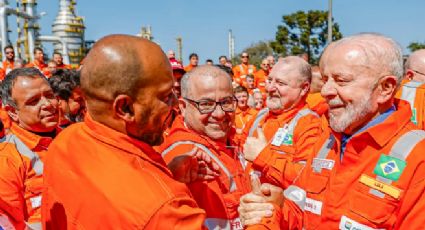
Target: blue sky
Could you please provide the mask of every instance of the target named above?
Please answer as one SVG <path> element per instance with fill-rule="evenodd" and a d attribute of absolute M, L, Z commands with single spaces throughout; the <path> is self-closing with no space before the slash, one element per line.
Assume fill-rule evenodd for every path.
<path fill-rule="evenodd" d="M 326 10 L 328 6 L 328 0 L 265 0 L 261 1 L 243 0 L 215 0 L 211 1 L 197 0 L 136 0 L 121 0 L 117 1 L 105 0 L 77 0 L 77 14 L 85 18 L 87 40 L 96 40 L 108 34 L 116 33 L 137 34 L 142 26 L 151 25 L 155 39 L 165 50 L 178 48 L 174 39 L 179 36 L 183 37 L 183 61 L 187 64 L 187 56 L 192 52 L 197 52 L 202 62 L 209 57 L 216 62 L 219 55 L 228 55 L 227 40 L 228 30 L 232 28 L 235 38 L 235 48 L 237 53 L 253 43 L 263 40 L 269 40 L 274 38 L 277 27 L 281 23 L 282 15 L 290 14 L 299 10 L 308 10 L 313 9 Z M 408 54 L 406 47 L 411 41 L 425 42 L 425 27 L 424 22 L 425 0 L 333 0 L 333 13 L 335 21 L 339 23 L 341 31 L 345 36 L 361 32 L 378 32 L 390 36 L 399 42 Z M 52 22 L 56 16 L 59 0 L 38 0 L 38 12 L 47 12 L 40 22 L 42 29 L 42 34 L 50 34 Z"/>

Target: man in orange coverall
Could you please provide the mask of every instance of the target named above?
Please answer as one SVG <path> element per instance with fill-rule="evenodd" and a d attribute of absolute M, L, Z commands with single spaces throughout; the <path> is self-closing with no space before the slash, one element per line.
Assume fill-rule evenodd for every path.
<path fill-rule="evenodd" d="M 241 64 L 237 65 L 233 67 L 233 72 L 234 76 L 233 77 L 233 81 L 238 84 L 246 87 L 246 76 L 249 75 L 254 75 L 256 72 L 256 68 L 254 65 L 250 64 L 249 63 L 249 54 L 245 52 L 243 52 L 240 57 L 241 59 Z"/>
<path fill-rule="evenodd" d="M 328 109 L 328 104 L 327 104 L 325 99 L 321 96 L 321 87 L 322 89 L 324 83 L 323 82 L 319 66 L 313 66 L 312 69 L 312 79 L 311 84 L 310 91 L 307 98 L 306 99 L 307 104 L 311 107 L 310 108 L 320 116 L 326 113 Z"/>
<path fill-rule="evenodd" d="M 220 167 L 221 176 L 211 181 L 199 181 L 188 185 L 198 205 L 206 211 L 207 217 L 204 224 L 210 229 L 242 229 L 237 210 L 240 196 L 248 192 L 248 183 L 244 181 L 243 169 L 236 150 L 231 142 L 233 129 L 232 129 L 237 103 L 233 93 L 231 80 L 227 73 L 215 66 L 200 66 L 185 75 L 181 80 L 182 96 L 179 100 L 179 104 L 182 115 L 175 120 L 169 135 L 161 146 L 163 159 L 170 164 L 178 158 L 189 152 L 201 149 L 208 153 Z"/>
<path fill-rule="evenodd" d="M 173 92 L 173 81 L 170 63 L 159 46 L 145 39 L 127 35 L 110 35 L 98 41 L 85 59 L 81 74 L 81 87 L 86 97 L 88 114 L 83 122 L 72 125 L 63 131 L 51 145 L 50 155 L 46 160 L 44 194 L 42 208 L 44 229 L 201 229 L 205 219 L 205 212 L 197 206 L 186 185 L 175 181 L 172 174 L 167 168 L 159 153 L 155 152 L 150 146 L 162 143 L 162 133 L 169 121 L 172 106 L 176 101 Z M 189 161 L 180 158 L 178 167 L 174 167 L 179 179 L 185 182 L 192 182 L 198 178 L 205 179 L 198 171 L 180 171 L 193 163 L 208 165 L 211 159 L 198 157 L 201 152 L 197 151 L 195 155 L 186 157 Z M 203 174 L 208 175 L 205 167 L 199 167 Z M 204 158 L 205 162 L 197 161 Z"/>
<path fill-rule="evenodd" d="M 282 208 L 274 206 L 275 211 L 280 214 L 271 219 L 264 218 L 261 224 L 252 228 L 279 228 L 274 220 L 282 217 L 281 227 L 286 229 L 423 229 L 425 222 L 423 215 L 425 208 L 425 154 L 425 132 L 419 129 L 410 121 L 411 111 L 409 104 L 404 101 L 394 99 L 397 87 L 403 76 L 402 50 L 392 39 L 376 34 L 359 34 L 331 43 L 325 50 L 320 61 L 320 65 L 325 83 L 322 89 L 322 94 L 329 104 L 329 124 L 324 120 L 324 133 L 315 146 L 315 155 L 310 158 L 296 183 L 284 191 L 285 200 Z M 265 204 L 263 197 L 251 193 L 242 198 L 240 211 L 245 224 L 258 223 L 260 217 L 271 211 L 271 204 Z M 271 185 L 263 185 L 263 194 L 272 192 L 264 188 Z"/>
<path fill-rule="evenodd" d="M 425 49 L 421 49 L 412 53 L 407 60 L 405 64 L 405 78 L 402 83 L 402 85 L 396 95 L 396 98 L 399 98 L 409 102 L 410 106 L 411 104 L 412 114 L 411 121 L 415 124 L 421 129 L 425 129 Z"/>
<path fill-rule="evenodd" d="M 286 177 L 286 183 L 285 187 L 292 183 L 312 152 L 311 148 L 319 138 L 321 124 L 319 116 L 308 108 L 306 100 L 309 90 L 311 78 L 311 69 L 309 64 L 299 57 L 292 56 L 281 59 L 274 67 L 268 77 L 267 92 L 268 90 L 267 103 L 267 107 L 259 112 L 256 117 L 247 124 L 243 134 L 246 138 L 246 143 L 243 151 L 247 160 L 253 163 L 252 168 L 261 172 L 265 181 L 270 182 L 277 185 L 281 185 L 282 180 L 273 180 L 275 172 L 280 173 L 281 162 L 288 160 L 294 164 L 292 175 Z M 261 153 L 252 149 L 257 148 L 262 144 L 258 139 L 265 138 L 267 147 Z M 248 167 L 248 172 L 252 167 Z M 260 130 L 261 134 L 256 131 Z"/>
<path fill-rule="evenodd" d="M 49 145 L 56 134 L 56 129 L 58 122 L 58 102 L 49 84 L 41 72 L 34 68 L 21 68 L 12 70 L 6 77 L 2 84 L 2 99 L 4 107 L 12 121 L 12 125 L 4 137 L 0 139 L 0 197 L 13 210 L 0 210 L 0 213 L 16 213 L 12 219 L 20 219 L 26 222 L 29 227 L 37 229 L 41 228 L 41 209 L 43 174 L 43 166 Z M 14 226 L 19 229 L 23 227 Z"/>

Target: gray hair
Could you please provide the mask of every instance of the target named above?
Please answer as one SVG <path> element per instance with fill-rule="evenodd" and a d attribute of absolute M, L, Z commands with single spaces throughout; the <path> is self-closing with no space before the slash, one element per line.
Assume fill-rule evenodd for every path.
<path fill-rule="evenodd" d="M 403 59 L 402 50 L 399 44 L 394 40 L 390 38 L 380 34 L 376 33 L 363 33 L 343 38 L 340 40 L 334 42 L 329 46 L 336 47 L 346 44 L 355 45 L 361 48 L 364 54 L 364 65 L 372 69 L 377 69 L 383 74 L 388 74 L 396 76 L 398 85 L 402 81 L 403 77 Z"/>
<path fill-rule="evenodd" d="M 218 67 L 214 66 L 206 65 L 201 65 L 203 66 L 199 66 L 188 72 L 183 76 L 180 83 L 181 87 L 181 93 L 182 97 L 190 97 L 191 95 L 191 86 L 190 82 L 192 78 L 195 78 L 200 77 L 204 78 L 208 76 L 211 77 L 216 78 L 219 76 L 227 76 L 229 83 L 229 87 L 232 87 L 232 80 L 230 76 L 223 70 Z"/>
<path fill-rule="evenodd" d="M 299 57 L 295 56 L 289 56 L 282 58 L 277 62 L 282 63 L 284 63 L 284 65 L 290 65 L 298 67 L 293 69 L 299 73 L 298 76 L 299 76 L 298 81 L 301 82 L 307 82 L 311 83 L 312 74 L 311 72 L 311 68 L 310 64 L 303 59 Z"/>

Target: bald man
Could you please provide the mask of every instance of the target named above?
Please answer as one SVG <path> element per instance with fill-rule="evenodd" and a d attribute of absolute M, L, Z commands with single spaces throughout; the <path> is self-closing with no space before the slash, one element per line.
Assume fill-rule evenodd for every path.
<path fill-rule="evenodd" d="M 145 39 L 124 35 L 110 35 L 99 40 L 91 50 L 85 60 L 81 75 L 81 86 L 87 102 L 87 115 L 84 122 L 70 126 L 52 144 L 52 148 L 45 164 L 44 194 L 42 208 L 44 229 L 169 229 L 172 225 L 173 229 L 201 229 L 205 218 L 205 212 L 198 208 L 185 184 L 176 182 L 159 154 L 150 147 L 162 143 L 162 132 L 169 122 L 171 107 L 175 102 L 171 67 L 167 58 L 159 46 Z"/>
<path fill-rule="evenodd" d="M 412 114 L 411 121 L 417 125 L 420 129 L 425 129 L 425 49 L 421 49 L 412 53 L 408 58 L 405 64 L 405 68 L 404 79 L 400 88 L 396 95 L 396 98 L 399 98 L 409 102 L 412 110 Z"/>
<path fill-rule="evenodd" d="M 188 152 L 201 149 L 207 152 L 220 167 L 220 177 L 210 181 L 199 181 L 188 185 L 198 205 L 206 211 L 207 217 L 205 224 L 209 229 L 242 229 L 237 212 L 240 196 L 248 192 L 247 185 L 244 179 L 243 169 L 231 140 L 234 132 L 232 128 L 235 116 L 237 101 L 233 94 L 232 84 L 230 76 L 218 67 L 205 65 L 194 69 L 183 77 L 181 81 L 182 97 L 178 100 L 182 116 L 176 119 L 165 142 L 161 147 L 164 160 L 171 163 Z"/>
<path fill-rule="evenodd" d="M 276 63 L 271 72 L 267 78 L 267 88 L 268 93 L 267 97 L 266 108 L 258 112 L 257 117 L 248 122 L 244 131 L 246 142 L 244 146 L 244 151 L 245 159 L 252 163 L 252 169 L 262 172 L 263 180 L 284 187 L 289 186 L 297 176 L 308 158 L 312 153 L 311 148 L 319 137 L 320 131 L 320 119 L 318 115 L 310 109 L 306 102 L 306 98 L 310 89 L 311 75 L 311 69 L 309 64 L 299 57 L 292 56 L 284 58 Z M 277 179 L 273 176 L 281 170 L 285 170 L 288 173 L 284 180 Z M 291 162 L 291 167 L 284 168 L 280 168 L 281 163 L 286 161 Z"/>

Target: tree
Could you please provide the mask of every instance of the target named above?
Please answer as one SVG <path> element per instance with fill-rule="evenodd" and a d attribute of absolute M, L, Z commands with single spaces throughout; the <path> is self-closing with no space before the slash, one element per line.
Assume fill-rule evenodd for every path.
<path fill-rule="evenodd" d="M 249 62 L 254 65 L 255 65 L 258 69 L 260 65 L 262 60 L 268 56 L 273 54 L 273 50 L 270 45 L 270 42 L 264 41 L 259 41 L 259 42 L 251 44 L 251 45 L 242 51 L 248 53 L 250 57 Z M 232 62 L 235 63 L 240 63 L 240 57 L 242 53 L 237 54 L 233 59 Z"/>
<path fill-rule="evenodd" d="M 407 48 L 412 52 L 413 52 L 420 49 L 425 49 L 425 43 L 415 42 L 413 42 L 409 44 Z"/>
<path fill-rule="evenodd" d="M 283 25 L 279 25 L 277 29 L 275 41 L 271 42 L 271 46 L 275 52 L 283 56 L 292 55 L 307 54 L 310 63 L 317 63 L 319 56 L 327 42 L 327 35 L 328 25 L 327 21 L 328 15 L 327 11 L 312 10 L 307 12 L 301 11 L 289 15 L 283 16 Z M 342 35 L 339 31 L 339 26 L 337 23 L 333 23 L 333 27 L 332 36 L 334 41 L 342 38 Z"/>

